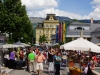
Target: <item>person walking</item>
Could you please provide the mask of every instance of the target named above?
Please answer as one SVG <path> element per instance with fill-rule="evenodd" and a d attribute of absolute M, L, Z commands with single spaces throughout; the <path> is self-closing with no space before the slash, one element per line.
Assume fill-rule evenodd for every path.
<path fill-rule="evenodd" d="M 54 60 L 55 70 L 55 75 L 60 75 L 60 62 L 62 61 L 61 57 L 61 53 L 59 52 L 58 51 L 57 55 L 54 56 Z"/>
<path fill-rule="evenodd" d="M 26 58 L 26 67 L 27 65 L 26 70 L 29 71 L 29 67 L 28 60 L 28 56 L 30 53 L 30 51 L 27 47 L 26 52 L 26 56 L 25 54 Z"/>
<path fill-rule="evenodd" d="M 9 54 L 7 50 L 4 56 L 4 66 L 8 68 L 9 66 L 9 61 L 8 63 L 9 59 Z"/>
<path fill-rule="evenodd" d="M 10 60 L 9 65 L 10 70 L 11 69 L 15 69 L 15 50 L 12 50 L 11 54 L 10 52 L 10 59 L 9 62 Z"/>
<path fill-rule="evenodd" d="M 41 71 L 43 70 L 43 62 L 45 59 L 44 55 L 39 51 L 38 52 L 38 53 L 36 57 L 36 63 L 37 61 L 36 65 L 36 69 L 38 73 L 38 75 L 41 75 Z"/>
<path fill-rule="evenodd" d="M 29 68 L 29 73 L 33 72 L 32 71 L 33 69 L 35 73 L 36 72 L 35 65 L 35 56 L 36 58 L 35 54 L 34 54 L 32 49 L 31 48 L 30 53 L 28 56 Z"/>
<path fill-rule="evenodd" d="M 19 54 L 20 56 L 20 60 L 23 61 L 24 55 L 24 53 L 22 49 L 21 49 Z"/>
<path fill-rule="evenodd" d="M 54 50 L 52 48 L 50 52 L 48 52 L 48 65 L 49 63 L 48 67 L 49 75 L 53 75 L 54 69 Z"/>

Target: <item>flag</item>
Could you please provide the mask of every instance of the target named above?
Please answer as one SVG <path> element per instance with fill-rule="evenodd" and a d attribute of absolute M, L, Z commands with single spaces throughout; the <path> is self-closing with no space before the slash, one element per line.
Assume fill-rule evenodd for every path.
<path fill-rule="evenodd" d="M 61 33 L 60 40 L 62 42 L 63 37 L 62 39 L 63 35 L 63 24 L 61 22 L 61 31 L 60 35 Z"/>
<path fill-rule="evenodd" d="M 62 35 L 62 41 L 65 42 L 66 36 L 66 24 L 67 23 L 63 22 L 63 26 Z"/>
<path fill-rule="evenodd" d="M 58 29 L 58 40 L 60 43 L 61 35 L 61 24 L 59 24 Z"/>
<path fill-rule="evenodd" d="M 66 23 L 66 36 L 64 37 L 67 37 L 68 25 L 68 23 Z M 64 40 L 67 41 L 67 38 Z"/>
<path fill-rule="evenodd" d="M 58 26 L 56 26 L 56 43 L 58 43 Z"/>

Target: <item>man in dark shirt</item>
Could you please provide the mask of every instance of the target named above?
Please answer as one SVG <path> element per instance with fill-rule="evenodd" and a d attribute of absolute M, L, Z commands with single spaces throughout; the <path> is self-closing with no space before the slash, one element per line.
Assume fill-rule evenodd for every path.
<path fill-rule="evenodd" d="M 30 55 L 30 50 L 28 48 L 26 51 L 26 66 L 27 66 L 26 70 L 29 71 L 29 67 L 28 58 L 29 53 Z"/>

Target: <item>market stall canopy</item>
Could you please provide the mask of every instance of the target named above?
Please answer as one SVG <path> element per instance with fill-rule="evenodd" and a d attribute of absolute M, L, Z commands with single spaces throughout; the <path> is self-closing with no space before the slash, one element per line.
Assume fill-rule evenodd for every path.
<path fill-rule="evenodd" d="M 36 46 L 41 46 L 38 44 L 33 44 Z"/>
<path fill-rule="evenodd" d="M 8 44 L 2 44 L 1 43 L 0 48 L 11 48 L 20 47 L 18 45 Z"/>
<path fill-rule="evenodd" d="M 27 47 L 32 45 L 30 45 L 25 43 L 24 43 L 20 43 L 25 46 Z"/>
<path fill-rule="evenodd" d="M 26 47 L 31 45 L 28 44 L 19 42 L 15 42 L 17 43 L 14 43 L 14 45 L 17 45 L 21 47 Z"/>
<path fill-rule="evenodd" d="M 62 45 L 65 50 L 75 50 L 88 51 L 100 53 L 100 47 L 93 43 L 87 40 L 82 38 L 79 38 L 75 40 L 70 42 L 63 45 Z"/>

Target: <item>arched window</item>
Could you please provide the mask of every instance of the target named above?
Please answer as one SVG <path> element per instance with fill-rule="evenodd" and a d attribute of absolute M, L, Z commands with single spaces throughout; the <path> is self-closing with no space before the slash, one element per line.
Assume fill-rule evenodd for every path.
<path fill-rule="evenodd" d="M 74 28 L 74 30 L 83 30 L 81 29 L 85 30 L 85 29 L 81 27 L 76 27 L 78 28 Z"/>
<path fill-rule="evenodd" d="M 77 30 L 82 30 L 82 27 L 77 27 Z"/>

